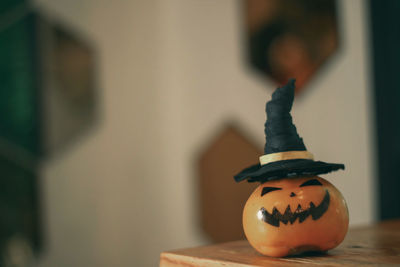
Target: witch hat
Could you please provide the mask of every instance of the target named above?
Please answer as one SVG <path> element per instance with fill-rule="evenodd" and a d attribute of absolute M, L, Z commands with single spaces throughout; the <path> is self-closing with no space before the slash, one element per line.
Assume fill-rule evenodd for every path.
<path fill-rule="evenodd" d="M 310 176 L 327 173 L 341 169 L 344 169 L 344 165 L 340 164 L 328 163 L 320 161 L 314 161 L 313 155 L 307 151 L 302 139 L 298 134 L 295 125 L 293 125 L 290 113 L 294 99 L 295 79 L 290 79 L 286 85 L 275 90 L 270 101 L 266 105 L 267 120 L 265 124 L 265 128 L 266 142 L 264 150 L 264 155 L 260 157 L 260 163 L 249 167 L 234 176 L 235 181 L 238 182 L 247 179 L 248 182 L 264 182 L 277 179 L 304 176 Z"/>

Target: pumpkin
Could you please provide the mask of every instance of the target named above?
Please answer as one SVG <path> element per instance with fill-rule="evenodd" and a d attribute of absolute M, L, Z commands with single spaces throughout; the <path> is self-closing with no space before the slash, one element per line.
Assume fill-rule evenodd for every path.
<path fill-rule="evenodd" d="M 243 213 L 243 224 L 245 235 L 252 246 L 260 253 L 268 256 L 279 257 L 301 253 L 307 251 L 324 251 L 334 248 L 343 241 L 348 229 L 349 217 L 346 203 L 340 192 L 330 183 L 321 177 L 314 176 L 310 177 L 287 178 L 265 182 L 258 186 L 246 202 Z"/>

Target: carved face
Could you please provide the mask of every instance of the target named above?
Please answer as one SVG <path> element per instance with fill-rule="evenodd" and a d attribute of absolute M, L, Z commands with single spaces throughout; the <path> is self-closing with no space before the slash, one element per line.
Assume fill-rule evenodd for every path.
<path fill-rule="evenodd" d="M 246 203 L 243 214 L 243 224 L 245 233 L 248 240 L 259 252 L 266 255 L 279 257 L 309 251 L 324 251 L 335 247 L 343 240 L 348 228 L 348 213 L 346 204 L 340 192 L 329 182 L 319 177 L 312 177 L 290 178 L 263 183 L 255 190 Z"/>

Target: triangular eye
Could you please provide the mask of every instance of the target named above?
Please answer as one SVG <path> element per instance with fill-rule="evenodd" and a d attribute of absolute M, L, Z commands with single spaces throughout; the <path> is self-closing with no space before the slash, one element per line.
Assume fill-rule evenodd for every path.
<path fill-rule="evenodd" d="M 261 196 L 262 196 L 270 192 L 278 190 L 281 190 L 281 188 L 271 187 L 264 187 L 262 190 Z"/>
<path fill-rule="evenodd" d="M 322 184 L 316 179 L 313 179 L 309 180 L 300 185 L 300 187 L 306 186 L 310 186 L 317 185 L 322 186 Z"/>

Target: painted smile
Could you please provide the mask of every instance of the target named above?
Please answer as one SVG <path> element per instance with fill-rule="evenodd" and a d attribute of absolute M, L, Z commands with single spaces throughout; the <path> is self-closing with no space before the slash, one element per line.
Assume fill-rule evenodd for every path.
<path fill-rule="evenodd" d="M 330 195 L 327 189 L 326 193 L 321 203 L 317 207 L 311 201 L 308 209 L 303 210 L 300 204 L 298 206 L 296 210 L 292 212 L 289 204 L 282 215 L 276 207 L 273 208 L 272 215 L 263 207 L 259 210 L 258 214 L 258 218 L 271 225 L 276 227 L 280 227 L 280 221 L 286 225 L 289 221 L 292 225 L 299 217 L 299 224 L 306 220 L 310 214 L 313 220 L 318 220 L 327 210 L 329 206 L 330 200 Z"/>

